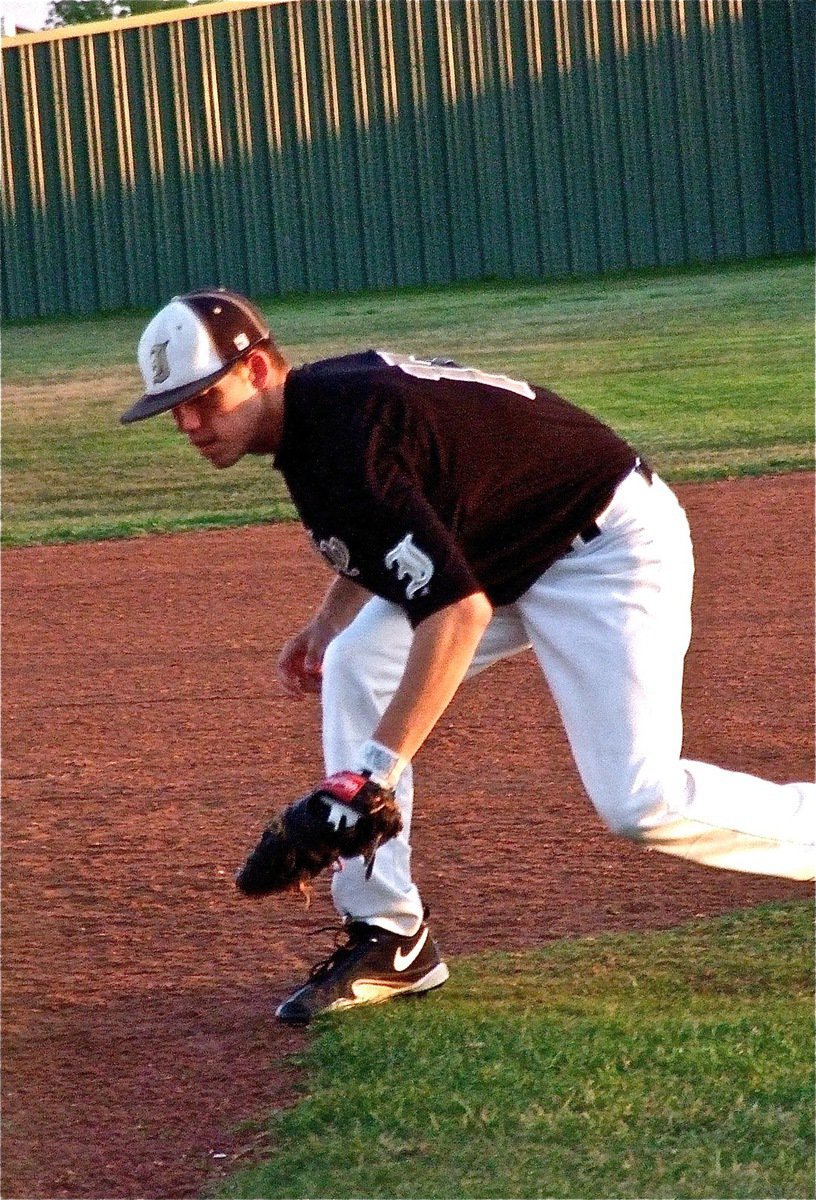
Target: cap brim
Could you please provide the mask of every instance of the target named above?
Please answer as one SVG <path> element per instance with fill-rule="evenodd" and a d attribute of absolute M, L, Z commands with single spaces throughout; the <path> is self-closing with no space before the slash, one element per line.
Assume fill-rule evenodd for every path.
<path fill-rule="evenodd" d="M 148 393 L 143 396 L 121 415 L 119 423 L 128 424 L 137 422 L 170 410 L 179 404 L 194 397 L 212 385 L 229 372 L 235 364 L 234 360 L 208 376 L 185 385 L 159 393 Z"/>

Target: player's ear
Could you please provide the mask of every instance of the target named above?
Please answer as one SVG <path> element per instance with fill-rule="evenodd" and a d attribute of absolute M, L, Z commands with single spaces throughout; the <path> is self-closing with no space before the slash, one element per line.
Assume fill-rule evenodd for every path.
<path fill-rule="evenodd" d="M 260 390 L 272 384 L 274 374 L 271 361 L 262 348 L 256 348 L 248 353 L 244 360 L 252 383 L 255 388 Z"/>

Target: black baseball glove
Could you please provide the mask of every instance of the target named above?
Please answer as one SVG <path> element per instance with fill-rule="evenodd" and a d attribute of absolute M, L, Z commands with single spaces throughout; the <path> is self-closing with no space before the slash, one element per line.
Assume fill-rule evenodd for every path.
<path fill-rule="evenodd" d="M 272 820 L 236 877 L 236 887 L 247 896 L 257 896 L 298 890 L 308 893 L 310 882 L 338 858 L 365 857 L 369 878 L 377 848 L 402 830 L 402 819 L 392 790 L 381 787 L 365 775 L 341 772 L 331 776 L 310 793 L 291 804 Z"/>

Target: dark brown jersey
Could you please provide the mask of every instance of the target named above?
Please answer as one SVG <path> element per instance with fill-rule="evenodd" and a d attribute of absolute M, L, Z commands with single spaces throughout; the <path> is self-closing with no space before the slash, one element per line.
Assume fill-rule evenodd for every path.
<path fill-rule="evenodd" d="M 499 375 L 491 375 L 442 360 L 421 360 L 384 351 L 368 351 L 309 364 L 291 371 L 286 381 L 283 435 L 275 461 L 314 544 L 335 570 L 402 607 L 414 626 L 442 607 L 481 589 L 496 606 L 513 602 L 568 548 L 576 535 L 607 505 L 617 485 L 638 461 L 634 450 L 601 421 L 548 390 Z"/>

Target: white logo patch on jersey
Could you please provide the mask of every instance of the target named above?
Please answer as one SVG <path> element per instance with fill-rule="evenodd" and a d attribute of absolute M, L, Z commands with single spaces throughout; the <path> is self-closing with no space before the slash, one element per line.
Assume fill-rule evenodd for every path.
<path fill-rule="evenodd" d="M 359 575 L 359 570 L 350 566 L 350 552 L 348 546 L 340 539 L 334 536 L 319 540 L 310 531 L 310 538 L 318 551 L 336 572 L 347 577 L 353 577 Z"/>
<path fill-rule="evenodd" d="M 396 568 L 398 580 L 409 579 L 406 589 L 407 598 L 411 599 L 428 584 L 434 573 L 434 566 L 431 559 L 413 543 L 413 534 L 409 533 L 385 555 L 384 562 L 387 569 Z"/>

